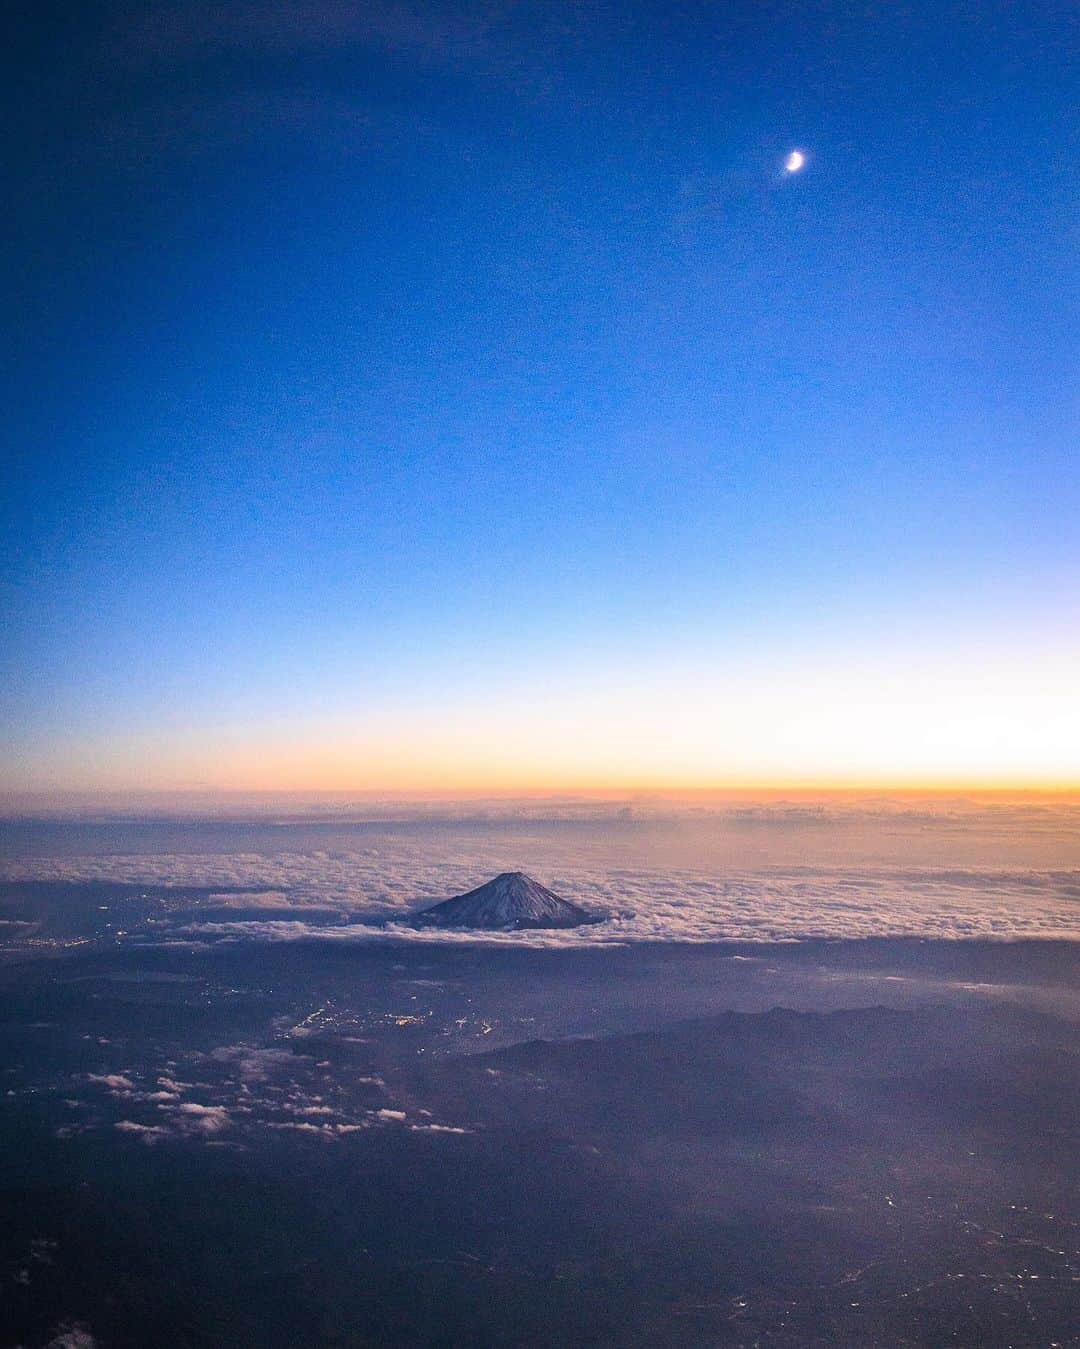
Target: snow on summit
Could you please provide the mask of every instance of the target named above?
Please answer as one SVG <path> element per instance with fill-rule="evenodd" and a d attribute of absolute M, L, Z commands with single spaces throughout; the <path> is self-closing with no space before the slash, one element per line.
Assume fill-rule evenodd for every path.
<path fill-rule="evenodd" d="M 482 929 L 567 928 L 599 922 L 602 918 L 559 896 L 523 872 L 505 872 L 475 889 L 437 904 L 420 912 L 416 917 L 417 923 L 446 927 Z"/>

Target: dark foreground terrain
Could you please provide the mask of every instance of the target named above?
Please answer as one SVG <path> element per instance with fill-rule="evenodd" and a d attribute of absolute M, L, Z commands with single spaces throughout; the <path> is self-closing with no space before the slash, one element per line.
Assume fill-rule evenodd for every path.
<path fill-rule="evenodd" d="M 879 942 L 558 951 L 305 942 L 81 951 L 0 968 L 0 1321 L 5 1346 L 592 1345 L 1076 1345 L 1080 1315 L 1080 1208 L 1077 1191 L 1077 948 L 1066 943 Z"/>

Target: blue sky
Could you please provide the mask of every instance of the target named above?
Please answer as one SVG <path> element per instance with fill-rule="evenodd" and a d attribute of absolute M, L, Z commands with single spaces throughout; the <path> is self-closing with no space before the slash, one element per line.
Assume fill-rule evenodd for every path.
<path fill-rule="evenodd" d="M 292 5 L 39 7 L 9 57 L 5 99 L 16 172 L 5 275 L 15 348 L 7 369 L 2 786 L 450 786 L 479 783 L 969 780 L 1076 783 L 1080 733 L 1064 692 L 1077 657 L 1077 16 L 1068 5 L 367 5 Z M 897 723 L 921 726 L 922 759 L 889 734 L 864 742 L 914 680 L 921 698 Z M 768 726 L 827 726 L 835 755 L 804 735 L 787 757 Z M 954 744 L 958 713 L 987 689 L 991 701 Z M 847 716 L 854 687 L 868 708 L 865 723 Z M 794 147 L 808 155 L 800 174 L 781 170 Z M 1010 720 L 996 758 L 986 730 Z"/>

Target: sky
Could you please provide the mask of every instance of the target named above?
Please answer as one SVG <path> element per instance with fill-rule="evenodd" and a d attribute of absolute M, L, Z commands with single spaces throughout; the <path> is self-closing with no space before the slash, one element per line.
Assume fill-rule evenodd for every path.
<path fill-rule="evenodd" d="M 28 9 L 4 58 L 6 338 L 0 581 L 0 791 L 201 790 L 541 791 L 557 789 L 859 787 L 1080 788 L 1078 269 L 1080 19 L 1071 3 L 480 3 L 56 5 Z"/>

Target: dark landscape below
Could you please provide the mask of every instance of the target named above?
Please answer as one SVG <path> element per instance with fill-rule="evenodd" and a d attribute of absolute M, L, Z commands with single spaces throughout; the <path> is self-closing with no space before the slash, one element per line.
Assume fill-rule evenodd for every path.
<path fill-rule="evenodd" d="M 535 950 L 458 945 L 224 942 L 212 947 L 70 948 L 60 957 L 11 956 L 0 970 L 0 1240 L 4 1346 L 590 1345 L 1076 1345 L 1080 1234 L 1077 1182 L 1077 948 L 1068 942 L 880 941 Z"/>

